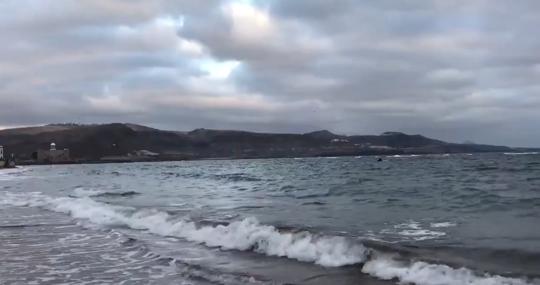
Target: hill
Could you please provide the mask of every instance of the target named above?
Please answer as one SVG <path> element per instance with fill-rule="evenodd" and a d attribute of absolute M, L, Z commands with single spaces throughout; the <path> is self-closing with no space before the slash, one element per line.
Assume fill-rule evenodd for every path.
<path fill-rule="evenodd" d="M 344 136 L 325 130 L 301 134 L 287 134 L 263 133 L 229 130 L 196 129 L 188 132 L 166 131 L 133 124 L 114 123 L 98 125 L 81 125 L 69 124 L 0 130 L 0 144 L 4 145 L 6 152 L 15 153 L 18 160 L 30 163 L 35 159 L 37 150 L 47 150 L 51 142 L 55 142 L 59 149 L 68 148 L 73 162 L 164 160 L 215 158 L 249 158 L 356 155 L 432 153 L 483 152 L 494 152 L 513 151 L 512 148 L 501 146 L 450 143 L 418 135 L 410 135 L 398 132 L 387 132 L 380 135 L 366 135 Z"/>

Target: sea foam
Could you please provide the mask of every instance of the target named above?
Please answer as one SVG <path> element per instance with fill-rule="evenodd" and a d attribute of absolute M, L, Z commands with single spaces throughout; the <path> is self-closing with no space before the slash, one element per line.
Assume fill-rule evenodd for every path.
<path fill-rule="evenodd" d="M 461 285 L 465 284 L 478 285 L 529 285 L 538 284 L 539 280 L 535 280 L 530 282 L 519 278 L 512 278 L 486 274 L 480 275 L 467 268 L 453 268 L 446 265 L 436 264 L 432 264 L 420 261 L 409 263 L 396 260 L 388 256 L 378 256 L 366 262 L 361 271 L 384 280 L 398 279 L 400 284 L 433 285 Z"/>
<path fill-rule="evenodd" d="M 309 232 L 282 232 L 273 226 L 262 224 L 252 217 L 233 222 L 227 225 L 201 226 L 187 219 L 178 220 L 164 212 L 156 210 L 138 210 L 128 207 L 116 206 L 95 201 L 88 197 L 77 198 L 69 197 L 49 197 L 38 192 L 26 193 L 4 192 L 0 204 L 39 207 L 68 214 L 75 218 L 87 220 L 95 224 L 108 226 L 113 225 L 120 225 L 139 230 L 144 230 L 157 235 L 178 237 L 211 247 L 216 247 L 226 250 L 252 251 L 270 256 L 285 257 L 305 262 L 311 262 L 328 267 L 336 267 L 355 264 L 363 264 L 361 268 L 362 272 L 381 279 L 388 280 L 395 279 L 404 284 L 429 285 L 459 285 L 463 284 L 486 285 L 528 285 L 539 284 L 540 280 L 529 280 L 485 274 L 480 275 L 467 268 L 453 268 L 446 265 L 414 261 L 408 262 L 367 248 L 361 244 L 342 237 L 317 235 Z"/>
<path fill-rule="evenodd" d="M 502 154 L 506 155 L 537 155 L 540 153 L 538 152 L 506 152 Z"/>
<path fill-rule="evenodd" d="M 93 223 L 108 226 L 121 225 L 140 230 L 146 230 L 154 234 L 165 236 L 173 236 L 214 247 L 230 250 L 253 251 L 271 256 L 285 257 L 307 262 L 312 262 L 323 266 L 332 267 L 361 263 L 366 260 L 369 251 L 361 244 L 350 241 L 343 237 L 331 236 L 320 236 L 307 232 L 281 232 L 273 226 L 260 224 L 255 218 L 248 218 L 225 225 L 207 226 L 199 226 L 195 223 L 186 219 L 176 220 L 167 213 L 155 210 L 136 210 L 132 208 L 109 205 L 95 201 L 88 197 L 77 198 L 67 197 L 52 198 L 35 192 L 24 195 L 6 193 L 2 202 L 10 205 L 40 207 L 55 211 L 69 214 L 75 218 L 88 220 Z"/>

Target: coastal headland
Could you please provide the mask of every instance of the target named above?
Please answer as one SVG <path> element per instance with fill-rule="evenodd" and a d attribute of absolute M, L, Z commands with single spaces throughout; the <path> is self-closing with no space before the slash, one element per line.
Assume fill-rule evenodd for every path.
<path fill-rule="evenodd" d="M 0 130 L 0 142 L 9 153 L 14 153 L 18 164 L 73 163 L 123 162 L 144 161 L 167 161 L 197 159 L 234 159 L 257 158 L 302 157 L 332 156 L 430 154 L 490 152 L 506 152 L 529 151 L 532 149 L 521 149 L 499 146 L 468 143 L 462 144 L 445 142 L 420 135 L 413 135 L 397 132 L 386 132 L 379 135 L 354 135 L 350 136 L 340 135 L 324 130 L 300 134 L 270 133 L 262 133 L 232 130 L 197 129 L 185 132 L 161 130 L 140 125 L 123 123 L 85 125 L 73 124 L 54 124 L 41 126 Z M 50 148 L 52 142 L 56 146 L 55 153 L 68 151 L 69 155 L 55 161 L 37 158 L 44 156 L 43 152 Z"/>

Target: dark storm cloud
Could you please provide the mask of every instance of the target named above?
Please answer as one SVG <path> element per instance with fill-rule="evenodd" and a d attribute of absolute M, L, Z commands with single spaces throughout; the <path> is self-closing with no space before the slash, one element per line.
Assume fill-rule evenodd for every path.
<path fill-rule="evenodd" d="M 540 135 L 536 130 L 540 115 L 540 39 L 535 37 L 536 27 L 540 26 L 539 2 L 531 0 L 512 3 L 503 0 L 407 1 L 380 0 L 376 1 L 288 1 L 284 0 L 254 1 L 105 1 L 14 1 L 0 2 L 0 85 L 0 97 L 3 107 L 0 117 L 0 126 L 22 125 L 69 121 L 82 122 L 130 121 L 171 129 L 187 129 L 203 127 L 296 132 L 325 128 L 344 133 L 376 133 L 393 130 L 424 134 L 452 141 L 474 140 L 480 142 L 519 145 L 540 145 Z"/>

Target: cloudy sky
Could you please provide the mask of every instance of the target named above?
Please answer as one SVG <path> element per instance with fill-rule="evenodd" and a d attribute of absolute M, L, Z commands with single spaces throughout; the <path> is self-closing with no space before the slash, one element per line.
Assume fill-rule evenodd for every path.
<path fill-rule="evenodd" d="M 132 0 L 1 0 L 0 8 L 0 128 L 60 122 L 100 123 L 107 122 L 133 122 L 166 129 L 187 130 L 200 127 L 278 132 L 303 132 L 326 129 L 345 134 L 375 134 L 390 130 L 421 134 L 456 142 L 471 141 L 516 146 L 540 146 L 540 12 L 540 0 L 508 0 L 333 0 L 218 1 L 190 0 L 150 1 Z"/>

